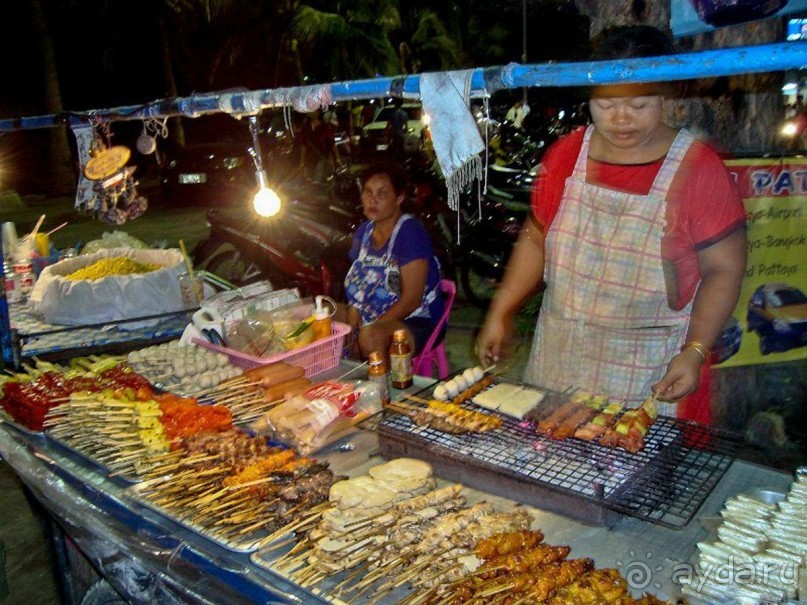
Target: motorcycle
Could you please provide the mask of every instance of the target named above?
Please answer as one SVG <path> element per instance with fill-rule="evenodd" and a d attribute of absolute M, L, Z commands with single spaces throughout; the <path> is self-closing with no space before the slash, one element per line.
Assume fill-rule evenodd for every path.
<path fill-rule="evenodd" d="M 305 295 L 325 294 L 336 300 L 343 300 L 344 278 L 350 266 L 348 253 L 352 244 L 351 235 L 364 220 L 356 179 L 346 169 L 334 174 L 325 190 L 309 183 L 295 186 L 293 195 L 289 194 L 280 214 L 270 218 L 260 218 L 248 209 L 227 210 L 211 209 L 207 216 L 211 234 L 193 250 L 194 265 L 239 286 L 267 279 L 276 287 L 297 287 Z M 412 188 L 402 209 L 419 217 L 430 233 L 435 253 L 447 274 L 453 277 L 452 244 L 445 239 L 446 218 L 449 212 L 434 175 L 413 170 Z"/>
<path fill-rule="evenodd" d="M 326 195 L 315 195 L 308 186 L 296 190 L 296 195 L 285 195 L 286 202 L 278 215 L 268 218 L 257 217 L 250 209 L 240 208 L 234 210 L 214 208 L 208 211 L 207 218 L 210 228 L 210 235 L 193 249 L 194 265 L 239 286 L 267 279 L 276 287 L 297 288 L 305 295 L 325 294 L 337 300 L 342 296 L 344 277 L 349 267 L 348 254 L 351 244 L 351 234 L 361 221 L 360 205 L 351 199 L 358 195 L 351 191 L 351 176 L 335 176 Z"/>
<path fill-rule="evenodd" d="M 547 149 L 554 141 L 589 121 L 584 104 L 557 111 L 551 118 L 538 123 L 538 116 L 522 131 L 502 124 L 493 132 L 497 140 L 496 162 L 489 165 L 487 173 L 487 189 L 479 203 L 480 211 L 478 216 L 463 211 L 462 216 L 466 223 L 464 243 L 459 247 L 457 256 L 460 260 L 460 281 L 467 300 L 480 307 L 487 308 L 504 275 L 505 268 L 522 226 L 530 210 L 531 193 L 541 160 Z M 477 204 L 476 199 L 464 201 L 463 206 L 472 208 Z M 487 120 L 487 128 L 493 120 Z"/>
<path fill-rule="evenodd" d="M 530 209 L 530 197 L 535 172 L 493 165 L 488 168 L 487 192 L 479 202 L 479 214 L 470 216 L 457 256 L 460 258 L 460 281 L 467 300 L 482 308 L 488 306 L 503 277 L 505 268 L 524 221 Z"/>

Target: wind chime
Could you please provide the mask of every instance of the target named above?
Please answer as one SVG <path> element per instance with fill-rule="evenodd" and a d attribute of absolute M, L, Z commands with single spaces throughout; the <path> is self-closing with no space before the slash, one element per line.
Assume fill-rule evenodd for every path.
<path fill-rule="evenodd" d="M 130 149 L 122 145 L 110 146 L 111 135 L 108 122 L 98 122 L 93 124 L 92 137 L 88 152 L 90 158 L 82 169 L 83 175 L 92 182 L 92 194 L 83 205 L 84 211 L 105 222 L 114 225 L 121 225 L 142 215 L 148 207 L 147 199 L 136 191 L 138 182 L 133 177 L 136 167 L 126 165 L 131 155 Z"/>

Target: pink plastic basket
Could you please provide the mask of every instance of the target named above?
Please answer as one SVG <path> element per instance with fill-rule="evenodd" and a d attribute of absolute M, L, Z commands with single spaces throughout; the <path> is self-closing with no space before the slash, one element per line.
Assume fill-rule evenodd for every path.
<path fill-rule="evenodd" d="M 256 357 L 225 347 L 215 345 L 205 340 L 196 338 L 194 342 L 209 349 L 226 354 L 232 364 L 245 369 L 249 369 L 268 364 L 281 361 L 303 368 L 307 377 L 311 377 L 334 367 L 338 365 L 342 355 L 346 335 L 350 333 L 351 329 L 347 324 L 332 322 L 331 335 L 301 348 L 267 357 Z"/>

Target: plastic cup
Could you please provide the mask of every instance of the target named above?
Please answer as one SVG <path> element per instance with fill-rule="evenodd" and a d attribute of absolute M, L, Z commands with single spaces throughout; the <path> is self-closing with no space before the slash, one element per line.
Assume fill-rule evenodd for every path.
<path fill-rule="evenodd" d="M 37 254 L 41 257 L 47 257 L 49 254 L 49 250 L 50 246 L 49 241 L 49 235 L 46 233 L 37 233 L 35 236 L 35 247 Z"/>
<path fill-rule="evenodd" d="M 18 237 L 15 224 L 11 221 L 2 223 L 2 250 L 4 257 L 8 257 L 13 256 L 15 250 L 18 245 Z"/>
<path fill-rule="evenodd" d="M 34 254 L 34 242 L 32 238 L 22 238 L 13 251 L 12 255 L 15 261 L 26 261 L 31 259 Z"/>
<path fill-rule="evenodd" d="M 204 281 L 202 275 L 195 275 L 193 279 L 187 274 L 181 274 L 179 277 L 179 285 L 183 303 L 186 308 L 198 307 L 201 303 L 203 299 L 203 293 Z"/>

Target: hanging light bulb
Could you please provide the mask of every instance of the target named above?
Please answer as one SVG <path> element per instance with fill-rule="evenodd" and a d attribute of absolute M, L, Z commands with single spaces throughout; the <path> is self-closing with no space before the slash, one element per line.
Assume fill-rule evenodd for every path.
<path fill-rule="evenodd" d="M 279 196 L 272 188 L 268 187 L 265 174 L 262 169 L 255 173 L 259 184 L 259 188 L 253 199 L 253 209 L 260 217 L 271 217 L 277 214 L 281 208 L 281 201 Z"/>
<path fill-rule="evenodd" d="M 260 216 L 266 218 L 274 216 L 280 212 L 282 205 L 280 197 L 268 184 L 265 172 L 263 168 L 262 157 L 258 135 L 258 131 L 257 116 L 249 116 L 250 131 L 252 138 L 253 146 L 247 150 L 253 159 L 256 169 L 256 178 L 258 182 L 258 189 L 252 201 L 254 211 Z"/>

